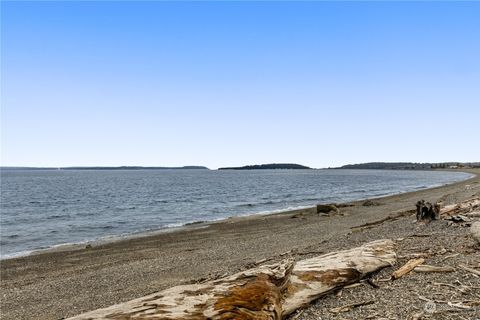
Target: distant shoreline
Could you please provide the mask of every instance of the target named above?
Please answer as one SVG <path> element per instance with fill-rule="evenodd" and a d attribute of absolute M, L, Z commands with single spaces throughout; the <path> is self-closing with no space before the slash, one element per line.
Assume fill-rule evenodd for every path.
<path fill-rule="evenodd" d="M 105 167 L 97 166 L 99 167 L 38 167 L 0 167 L 0 170 L 60 170 L 211 170 L 204 166 L 193 166 L 171 167 L 154 167 L 132 166 Z"/>
<path fill-rule="evenodd" d="M 284 169 L 323 170 L 352 169 L 383 170 L 440 170 L 480 168 L 480 162 L 447 162 L 427 163 L 405 162 L 369 162 L 365 163 L 350 164 L 334 167 L 314 168 L 299 164 L 293 163 L 278 163 L 260 164 L 229 167 L 220 167 L 216 170 L 251 170 Z M 214 170 L 204 166 L 192 165 L 186 166 L 171 167 L 157 166 L 80 166 L 58 167 L 32 167 L 10 166 L 0 166 L 0 170 L 10 171 L 11 170 Z"/>

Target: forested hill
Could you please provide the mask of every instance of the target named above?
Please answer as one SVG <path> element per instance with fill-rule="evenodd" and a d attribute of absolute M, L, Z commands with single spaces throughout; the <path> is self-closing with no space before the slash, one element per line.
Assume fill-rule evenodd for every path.
<path fill-rule="evenodd" d="M 467 163 L 455 162 L 431 163 L 423 163 L 401 162 L 369 162 L 371 163 L 351 164 L 342 166 L 335 169 L 384 169 L 407 170 L 426 170 L 430 169 L 451 168 L 480 167 L 480 163 L 478 162 Z"/>
<path fill-rule="evenodd" d="M 268 164 L 254 165 L 250 165 L 239 167 L 228 167 L 220 168 L 217 170 L 249 170 L 270 169 L 312 169 L 309 167 L 297 164 L 275 163 L 277 164 Z"/>

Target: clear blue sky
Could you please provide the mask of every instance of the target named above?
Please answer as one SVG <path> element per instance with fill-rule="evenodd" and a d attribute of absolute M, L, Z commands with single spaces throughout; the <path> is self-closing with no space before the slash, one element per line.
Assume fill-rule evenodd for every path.
<path fill-rule="evenodd" d="M 480 161 L 480 3 L 386 2 L 318 2 L 314 3 L 264 2 L 195 2 L 2 2 L 1 37 L 1 137 L 2 165 L 18 166 L 123 165 L 205 165 L 211 167 L 277 162 L 293 162 L 318 167 L 373 161 Z"/>

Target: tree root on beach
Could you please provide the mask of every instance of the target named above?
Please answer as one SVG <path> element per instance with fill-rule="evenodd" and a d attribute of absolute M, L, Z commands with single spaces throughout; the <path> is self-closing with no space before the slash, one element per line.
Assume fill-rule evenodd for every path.
<path fill-rule="evenodd" d="M 331 253 L 300 261 L 296 263 L 290 258 L 279 263 L 257 267 L 223 278 L 198 284 L 181 285 L 140 298 L 106 308 L 93 311 L 71 318 L 69 320 L 132 319 L 235 319 L 239 320 L 254 319 L 283 319 L 298 309 L 306 306 L 315 300 L 337 289 L 359 281 L 367 275 L 382 268 L 393 265 L 396 261 L 393 240 L 377 240 L 356 248 Z"/>

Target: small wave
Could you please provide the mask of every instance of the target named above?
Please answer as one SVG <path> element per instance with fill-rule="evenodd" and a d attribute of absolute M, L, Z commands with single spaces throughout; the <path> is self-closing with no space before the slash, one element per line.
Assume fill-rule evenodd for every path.
<path fill-rule="evenodd" d="M 266 201 L 254 203 L 247 203 L 239 204 L 234 207 L 238 208 L 252 208 L 258 206 L 267 205 L 278 204 L 283 202 L 284 201 L 280 201 L 268 200 L 270 201 Z"/>
<path fill-rule="evenodd" d="M 356 190 L 350 191 L 353 193 L 367 193 L 372 191 L 373 190 L 358 189 Z"/>
<path fill-rule="evenodd" d="M 281 201 L 277 201 L 271 200 L 269 201 L 261 202 L 256 205 L 264 205 L 277 204 L 283 202 Z"/>
<path fill-rule="evenodd" d="M 128 210 L 133 210 L 137 208 L 134 206 L 127 206 L 125 207 L 116 207 L 115 209 L 123 211 Z"/>
<path fill-rule="evenodd" d="M 164 226 L 164 228 L 175 228 L 184 226 L 188 223 L 183 223 L 177 222 L 179 223 L 171 223 Z M 194 222 L 190 222 L 190 223 L 194 223 L 197 221 L 192 221 Z"/>
<path fill-rule="evenodd" d="M 437 185 L 426 186 L 428 185 L 420 185 L 422 186 L 418 186 L 414 187 L 415 190 L 427 188 L 431 187 L 435 187 Z"/>
<path fill-rule="evenodd" d="M 62 215 L 54 214 L 56 215 L 51 215 L 45 218 L 47 219 L 48 219 L 48 220 L 61 218 L 68 217 L 68 215 Z"/>
<path fill-rule="evenodd" d="M 185 226 L 194 225 L 205 223 L 207 221 L 201 220 L 198 221 L 190 222 L 184 224 Z"/>
<path fill-rule="evenodd" d="M 249 213 L 239 216 L 245 216 L 262 215 L 266 215 L 280 213 L 287 212 L 295 210 L 298 210 L 311 208 L 314 206 L 309 205 L 305 205 L 303 206 L 292 206 L 284 208 L 277 209 L 271 210 L 266 210 L 253 213 Z"/>
<path fill-rule="evenodd" d="M 25 256 L 29 255 L 33 252 L 35 252 L 32 250 L 26 250 L 28 251 L 24 251 L 13 253 L 1 254 L 0 256 L 0 260 L 11 259 Z"/>

